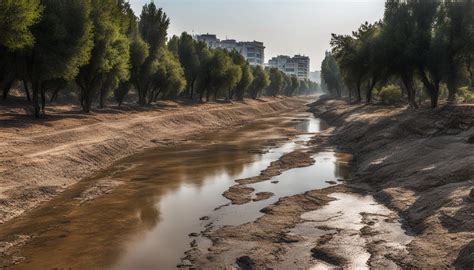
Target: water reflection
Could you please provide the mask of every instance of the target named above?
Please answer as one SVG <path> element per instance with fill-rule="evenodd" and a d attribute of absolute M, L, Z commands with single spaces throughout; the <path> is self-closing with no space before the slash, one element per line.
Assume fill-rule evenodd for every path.
<path fill-rule="evenodd" d="M 184 251 L 189 248 L 189 233 L 201 231 L 207 223 L 226 224 L 235 224 L 252 220 L 259 215 L 258 210 L 271 203 L 277 198 L 318 187 L 316 183 L 344 176 L 344 169 L 339 173 L 335 153 L 320 153 L 315 156 L 317 166 L 305 168 L 301 171 L 291 170 L 279 176 L 279 185 L 270 186 L 269 182 L 255 184 L 255 189 L 274 192 L 276 196 L 265 201 L 254 203 L 247 207 L 224 207 L 219 212 L 212 209 L 229 202 L 221 194 L 238 179 L 254 176 L 284 154 L 303 147 L 298 141 L 308 141 L 311 135 L 302 135 L 263 154 L 255 154 L 253 150 L 262 148 L 268 140 L 285 137 L 286 129 L 296 127 L 302 133 L 314 133 L 326 128 L 324 123 L 306 113 L 297 115 L 292 114 L 263 119 L 229 132 L 214 133 L 193 143 L 150 151 L 126 159 L 91 180 L 83 181 L 56 198 L 30 213 L 1 226 L 0 239 L 7 239 L 15 235 L 34 235 L 34 239 L 23 248 L 22 255 L 27 258 L 25 262 L 11 268 L 16 269 L 44 269 L 59 268 L 88 269 L 92 268 L 139 269 L 174 269 Z M 96 181 L 114 181 L 124 183 L 112 193 L 83 204 L 76 199 Z M 210 221 L 198 220 L 203 216 L 210 216 Z"/>

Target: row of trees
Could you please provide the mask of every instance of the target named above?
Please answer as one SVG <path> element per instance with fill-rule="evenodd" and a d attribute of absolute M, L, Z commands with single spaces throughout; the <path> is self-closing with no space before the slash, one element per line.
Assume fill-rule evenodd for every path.
<path fill-rule="evenodd" d="M 229 52 L 225 50 L 208 48 L 205 43 L 199 42 L 187 33 L 167 39 L 167 34 L 170 21 L 166 14 L 152 2 L 144 6 L 139 18 L 135 16 L 128 2 L 124 0 L 1 0 L 0 6 L 0 86 L 5 100 L 15 83 L 22 82 L 27 98 L 33 103 L 35 117 L 39 117 L 44 110 L 47 96 L 51 101 L 56 100 L 60 91 L 76 94 L 84 111 L 88 113 L 95 102 L 104 108 L 106 98 L 113 94 L 117 102 L 121 104 L 131 90 L 135 92 L 140 105 L 146 105 L 161 99 L 170 99 L 179 97 L 196 98 L 209 100 L 213 98 L 242 99 L 246 96 L 256 98 L 262 95 L 285 95 L 306 94 L 318 88 L 314 83 L 291 78 L 276 69 L 264 70 L 261 66 L 253 67 L 236 51 Z"/>
<path fill-rule="evenodd" d="M 348 89 L 349 95 L 354 95 L 357 102 L 361 102 L 363 93 L 365 90 L 366 101 L 371 102 L 374 88 L 394 82 L 399 82 L 411 106 L 418 107 L 415 98 L 418 94 L 417 91 L 424 91 L 430 99 L 433 108 L 438 105 L 441 85 L 445 84 L 448 90 L 448 101 L 454 101 L 458 89 L 464 85 L 474 86 L 474 0 L 464 0 L 424 1 L 418 0 L 387 0 L 385 6 L 385 11 L 383 20 L 372 24 L 366 23 L 350 35 L 339 35 L 333 34 L 331 39 L 332 53 L 327 53 L 326 58 L 322 64 L 322 78 L 328 91 L 340 97 L 344 89 Z M 421 89 L 417 89 L 418 82 L 422 85 Z"/>

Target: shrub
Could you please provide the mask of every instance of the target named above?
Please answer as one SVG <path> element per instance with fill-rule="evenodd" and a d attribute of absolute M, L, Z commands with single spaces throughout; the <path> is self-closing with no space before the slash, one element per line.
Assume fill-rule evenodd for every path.
<path fill-rule="evenodd" d="M 379 91 L 378 95 L 382 103 L 389 105 L 391 105 L 395 104 L 399 102 L 402 96 L 402 92 L 400 87 L 396 85 L 391 84 L 384 87 Z"/>
<path fill-rule="evenodd" d="M 465 86 L 467 87 L 462 87 L 458 89 L 457 94 L 457 99 L 460 103 L 461 102 L 467 103 L 474 102 L 474 92 L 469 90 L 469 87 Z"/>

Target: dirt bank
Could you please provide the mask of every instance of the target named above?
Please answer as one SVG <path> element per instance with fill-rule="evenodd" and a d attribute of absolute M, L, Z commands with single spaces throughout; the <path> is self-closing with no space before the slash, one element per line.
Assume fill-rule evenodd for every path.
<path fill-rule="evenodd" d="M 0 158 L 0 224 L 11 219 L 43 202 L 50 199 L 79 180 L 86 178 L 107 167 L 119 159 L 152 147 L 175 144 L 201 136 L 207 136 L 211 131 L 234 125 L 238 125 L 259 117 L 301 108 L 305 101 L 298 98 L 270 98 L 264 100 L 193 105 L 170 102 L 163 103 L 159 106 L 140 111 L 136 109 L 112 109 L 89 115 L 71 111 L 70 107 L 52 107 L 48 112 L 49 116 L 45 119 L 37 121 L 19 115 L 17 109 L 3 108 L 0 112 L 0 143 L 1 147 Z"/>
<path fill-rule="evenodd" d="M 426 269 L 456 267 L 462 269 L 472 269 L 474 265 L 474 190 L 474 106 L 456 106 L 440 108 L 436 110 L 421 109 L 414 111 L 408 108 L 358 105 L 350 105 L 342 101 L 321 100 L 312 105 L 312 110 L 316 115 L 337 127 L 330 138 L 331 143 L 355 155 L 354 178 L 349 182 L 375 193 L 375 197 L 402 216 L 415 237 L 408 246 L 408 254 L 398 261 L 399 266 L 410 268 L 422 268 Z"/>
<path fill-rule="evenodd" d="M 343 152 L 353 153 L 351 177 L 344 184 L 307 192 L 303 194 L 282 198 L 276 203 L 260 210 L 265 214 L 256 220 L 245 224 L 205 230 L 202 234 L 212 240 L 212 246 L 206 251 L 195 248 L 188 251 L 184 259 L 187 265 L 200 268 L 226 268 L 239 267 L 243 269 L 304 269 L 314 267 L 329 268 L 378 269 L 417 268 L 424 269 L 447 268 L 472 269 L 474 240 L 474 138 L 474 107 L 465 106 L 444 108 L 436 111 L 428 110 L 413 111 L 407 108 L 372 106 L 353 106 L 341 101 L 320 100 L 311 106 L 316 116 L 325 120 L 334 126 L 314 136 L 309 143 L 309 154 L 335 145 Z M 242 189 L 245 199 L 242 203 L 249 203 L 251 192 L 244 179 L 235 188 Z M 295 165 L 304 159 L 294 159 Z"/>

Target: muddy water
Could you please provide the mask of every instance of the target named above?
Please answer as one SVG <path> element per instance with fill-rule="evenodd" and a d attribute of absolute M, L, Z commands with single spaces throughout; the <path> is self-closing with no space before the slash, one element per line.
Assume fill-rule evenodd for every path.
<path fill-rule="evenodd" d="M 315 134 L 328 126 L 306 113 L 291 113 L 286 115 L 266 118 L 226 132 L 216 132 L 178 145 L 153 149 L 121 161 L 96 177 L 81 182 L 58 197 L 31 212 L 0 227 L 0 242 L 17 243 L 4 255 L 0 256 L 0 267 L 5 266 L 16 269 L 175 269 L 194 238 L 199 248 L 205 251 L 210 244 L 205 238 L 187 236 L 207 229 L 210 225 L 214 228 L 225 225 L 237 225 L 254 220 L 262 215 L 260 210 L 281 198 L 328 186 L 327 181 L 347 178 L 347 155 L 328 151 L 314 154 L 315 164 L 307 167 L 288 170 L 268 181 L 250 185 L 256 192 L 271 192 L 275 195 L 263 201 L 253 202 L 240 206 L 231 204 L 221 194 L 238 180 L 257 175 L 284 154 L 309 147 L 304 144 Z M 341 235 L 341 241 L 357 243 L 356 247 L 364 245 L 365 238 L 351 238 L 360 226 L 359 211 L 378 215 L 387 214 L 384 209 L 380 210 L 373 201 L 338 197 L 338 201 L 315 213 L 307 213 L 302 217 L 308 221 L 297 227 L 293 233 L 300 234 L 313 244 L 316 238 L 328 232 L 317 228 L 317 216 L 334 215 L 339 224 L 318 224 L 332 227 L 336 231 L 345 231 L 339 225 L 358 223 L 357 228 L 346 228 L 347 236 Z M 368 252 L 362 248 L 352 258 L 363 258 L 353 262 L 352 266 L 366 265 Z M 295 246 L 293 250 L 301 254 L 308 254 L 310 249 L 303 241 L 302 246 Z M 358 206 L 353 212 L 340 216 L 339 207 Z M 395 229 L 384 223 L 376 223 L 390 232 L 398 232 L 399 223 L 395 223 Z M 371 216 L 367 214 L 363 218 L 365 223 Z M 324 262 L 317 262 L 315 266 L 324 266 Z M 11 266 L 12 260 L 18 264 Z"/>
<path fill-rule="evenodd" d="M 95 177 L 79 183 L 54 199 L 31 212 L 0 227 L 0 241 L 16 244 L 0 257 L 0 267 L 7 266 L 12 269 L 89 269 L 93 268 L 120 269 L 174 269 L 190 243 L 189 233 L 201 231 L 210 222 L 221 224 L 246 222 L 258 216 L 259 205 L 252 206 L 248 214 L 230 207 L 214 212 L 214 208 L 229 203 L 221 194 L 237 179 L 257 175 L 271 163 L 286 153 L 305 146 L 300 143 L 310 139 L 310 134 L 303 134 L 288 140 L 288 134 L 294 134 L 295 129 L 302 133 L 314 133 L 325 127 L 320 121 L 305 113 L 292 113 L 285 115 L 266 118 L 227 132 L 216 132 L 177 146 L 154 149 L 124 160 Z M 328 164 L 334 164 L 337 157 L 330 154 L 326 160 Z M 281 194 L 261 203 L 269 204 Z M 233 217 L 236 210 L 242 219 Z M 209 216 L 211 220 L 199 220 L 204 216 Z M 292 193 L 308 188 L 302 186 L 299 190 L 294 189 Z M 326 169 L 336 171 L 332 165 Z M 206 243 L 203 239 L 201 245 L 205 247 Z M 258 153 L 266 149 L 267 153 Z"/>

